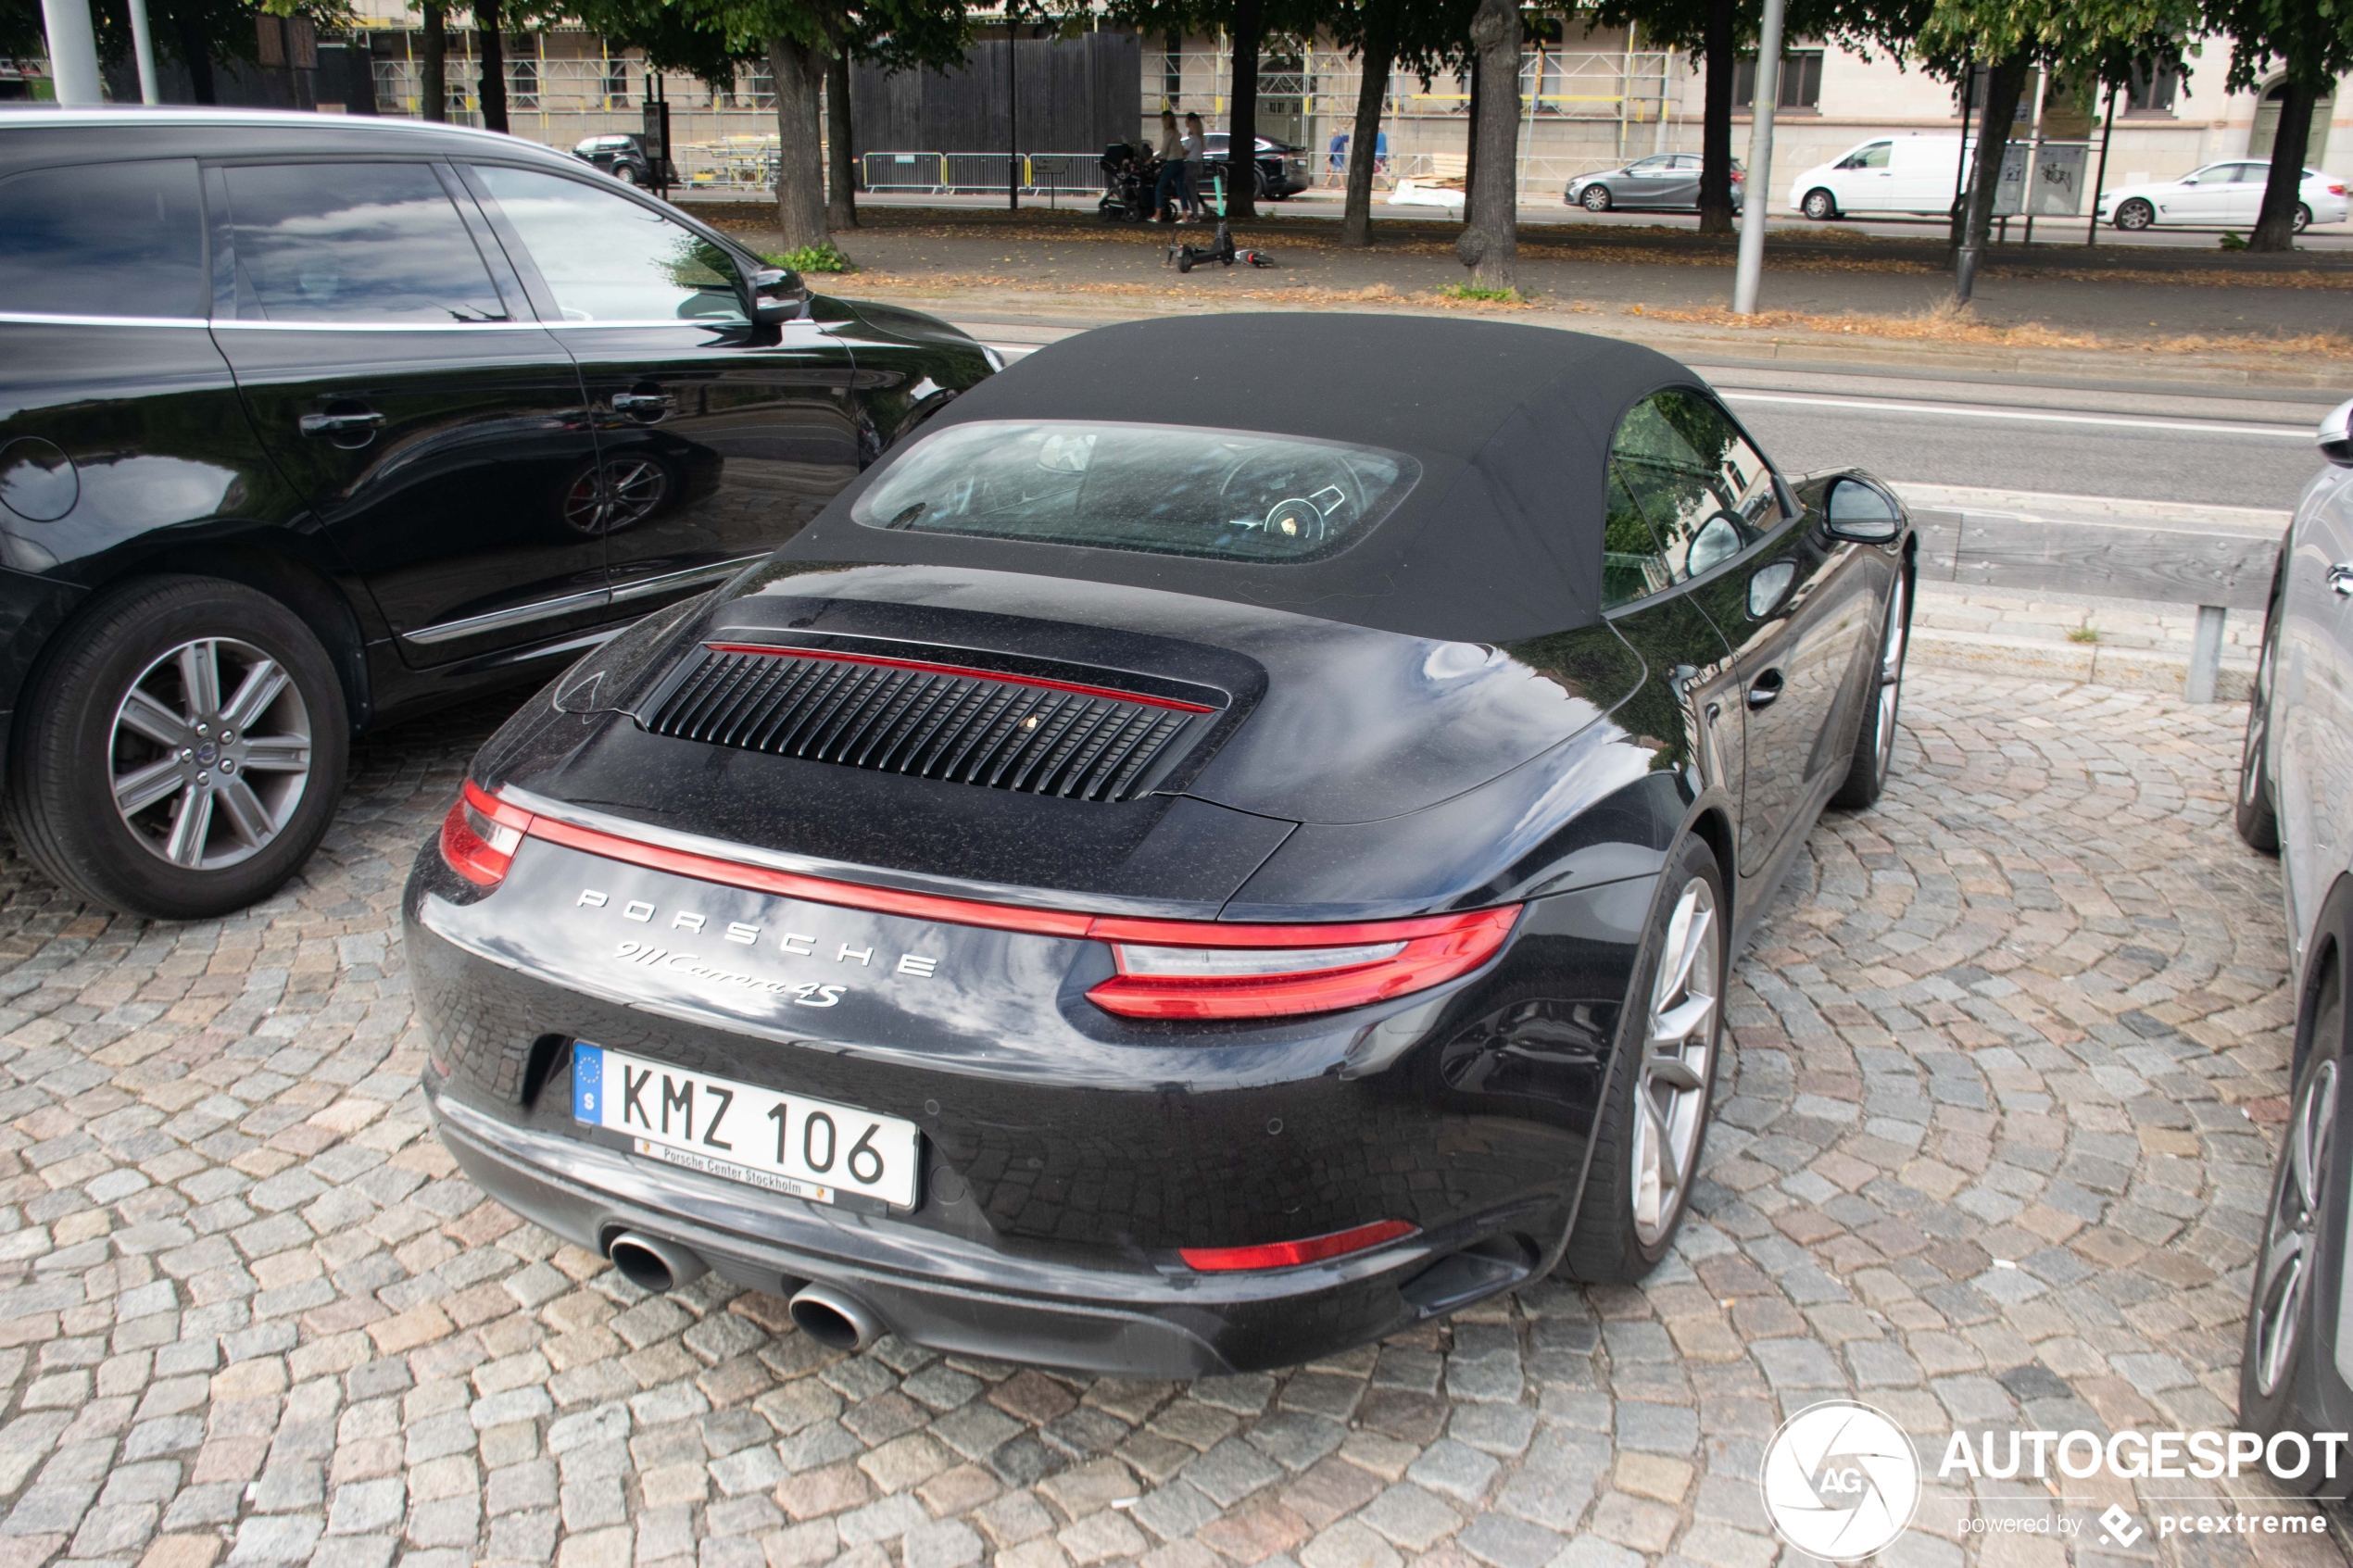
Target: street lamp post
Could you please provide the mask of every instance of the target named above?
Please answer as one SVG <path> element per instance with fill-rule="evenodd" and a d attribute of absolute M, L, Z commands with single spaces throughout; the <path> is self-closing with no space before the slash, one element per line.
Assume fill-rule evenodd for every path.
<path fill-rule="evenodd" d="M 1778 100 L 1785 0 L 1764 0 L 1752 109 L 1752 138 L 1738 247 L 1733 310 L 1739 315 L 1755 314 L 1759 285 L 1770 182 L 1774 113 Z"/>
<path fill-rule="evenodd" d="M 66 107 L 99 106 L 104 101 L 90 10 L 85 0 L 42 0 L 56 102 Z"/>

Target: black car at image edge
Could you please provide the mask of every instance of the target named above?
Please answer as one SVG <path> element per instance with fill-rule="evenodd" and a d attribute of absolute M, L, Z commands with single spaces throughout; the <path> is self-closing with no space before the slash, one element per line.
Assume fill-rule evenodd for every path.
<path fill-rule="evenodd" d="M 1856 471 L 1780 476 L 1693 373 L 1639 345 L 1543 329 L 1398 317 L 1270 313 L 1109 326 L 1054 344 L 963 396 L 767 560 L 583 658 L 487 743 L 405 893 L 404 928 L 437 1131 L 483 1190 L 657 1290 L 704 1273 L 789 1298 L 795 1322 L 826 1344 L 862 1347 L 886 1331 L 939 1348 L 1158 1378 L 1293 1363 L 1448 1312 L 1560 1267 L 1585 1280 L 1632 1281 L 1666 1256 L 1694 1186 L 1718 1068 L 1730 965 L 1825 803 L 1869 806 L 1889 777 L 1906 634 L 1913 535 L 1896 499 Z"/>
<path fill-rule="evenodd" d="M 82 899 L 165 919 L 220 915 L 271 893 L 299 868 L 330 823 L 354 733 L 489 687 L 537 683 L 633 619 L 708 587 L 788 538 L 883 449 L 994 369 L 994 355 L 949 325 L 902 310 L 819 297 L 726 237 L 556 151 L 484 131 L 338 116 L 125 108 L 0 111 L 0 731 L 6 824 L 34 864 Z"/>

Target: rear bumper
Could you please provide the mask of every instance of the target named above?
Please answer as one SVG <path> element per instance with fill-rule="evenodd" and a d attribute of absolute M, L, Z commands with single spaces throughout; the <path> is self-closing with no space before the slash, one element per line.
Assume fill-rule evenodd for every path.
<path fill-rule="evenodd" d="M 1120 1023 L 1077 999 L 1094 972 L 1077 972 L 1063 998 L 1034 976 L 1110 960 L 975 928 L 923 927 L 918 946 L 939 961 L 924 992 L 876 972 L 804 1024 L 661 988 L 661 972 L 614 964 L 612 934 L 661 928 L 683 899 L 721 931 L 738 920 L 816 935 L 817 962 L 841 946 L 897 952 L 909 922 L 678 882 L 531 840 L 501 890 L 472 902 L 428 847 L 408 890 L 406 942 L 416 1001 L 430 1041 L 424 1087 L 444 1140 L 484 1191 L 569 1240 L 601 1254 L 626 1229 L 677 1242 L 738 1286 L 783 1294 L 815 1281 L 856 1298 L 900 1336 L 938 1348 L 1115 1374 L 1171 1378 L 1301 1363 L 1515 1286 L 1552 1263 L 1571 1224 L 1609 1040 L 1653 879 L 1645 875 L 1537 901 L 1490 971 L 1372 1010 L 1220 1033 Z M 582 1039 L 916 1123 L 925 1161 L 914 1209 L 859 1210 L 794 1198 L 645 1159 L 572 1121 L 571 1042 Z M 1418 1227 L 1399 1241 L 1318 1264 L 1226 1273 L 1185 1267 L 1179 1249 L 1315 1237 L 1391 1217 Z M 575 908 L 583 877 L 598 888 L 598 907 Z"/>
<path fill-rule="evenodd" d="M 576 1245 L 600 1252 L 624 1230 L 656 1236 L 689 1248 L 721 1276 L 746 1288 L 789 1296 L 804 1283 L 824 1283 L 859 1299 L 899 1336 L 934 1348 L 1114 1375 L 1174 1380 L 1290 1364 L 1509 1288 L 1530 1277 L 1539 1260 L 1523 1247 L 1494 1243 L 1446 1255 L 1440 1237 L 1425 1236 L 1330 1264 L 1214 1281 L 1143 1269 L 1096 1269 L 1036 1259 L 1013 1259 L 960 1238 L 866 1215 L 841 1214 L 656 1165 L 555 1134 L 512 1125 L 427 1086 L 435 1130 L 476 1185 L 506 1206 Z"/>

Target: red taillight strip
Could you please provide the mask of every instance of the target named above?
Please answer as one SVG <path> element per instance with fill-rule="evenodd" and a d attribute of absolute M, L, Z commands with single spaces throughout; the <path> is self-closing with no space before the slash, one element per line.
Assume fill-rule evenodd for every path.
<path fill-rule="evenodd" d="M 1178 1255 L 1189 1267 L 1204 1273 L 1291 1267 L 1365 1250 L 1416 1233 L 1416 1226 L 1401 1220 L 1385 1220 L 1319 1236 L 1296 1241 L 1232 1248 L 1178 1248 Z"/>
<path fill-rule="evenodd" d="M 1217 710 L 1208 706 L 1165 697 L 1046 678 L 940 663 L 794 646 L 711 643 L 705 648 L 715 653 L 809 659 L 890 668 L 1037 687 L 1190 713 L 1210 713 Z"/>
<path fill-rule="evenodd" d="M 991 903 L 833 880 L 640 841 L 496 802 L 469 784 L 469 796 L 482 809 L 496 806 L 499 821 L 521 828 L 528 835 L 609 859 L 727 885 L 836 906 L 1035 935 L 1198 947 L 1320 947 L 1443 935 L 1500 923 L 1507 930 L 1519 907 L 1376 922 L 1317 924 L 1249 924 L 1098 915 Z"/>
<path fill-rule="evenodd" d="M 836 906 L 973 926 L 1084 939 L 1097 918 L 1084 913 L 1028 909 L 832 881 L 644 843 L 545 817 L 534 817 L 529 835 L 616 860 L 717 884 Z"/>

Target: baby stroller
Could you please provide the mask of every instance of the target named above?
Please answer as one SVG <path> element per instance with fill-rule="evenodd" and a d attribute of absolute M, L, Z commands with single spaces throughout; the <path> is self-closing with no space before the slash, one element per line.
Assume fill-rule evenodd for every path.
<path fill-rule="evenodd" d="M 1110 144 L 1100 161 L 1105 182 L 1105 192 L 1099 204 L 1099 214 L 1106 220 L 1142 221 L 1153 216 L 1153 197 L 1160 171 L 1160 163 L 1147 148 L 1139 150 L 1126 142 Z"/>

